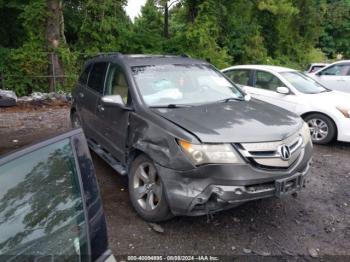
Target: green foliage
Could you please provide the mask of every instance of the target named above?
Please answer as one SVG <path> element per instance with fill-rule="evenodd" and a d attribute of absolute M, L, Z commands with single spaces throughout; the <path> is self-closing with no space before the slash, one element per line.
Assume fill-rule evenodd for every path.
<path fill-rule="evenodd" d="M 162 13 L 156 5 L 156 0 L 148 0 L 145 4 L 141 9 L 141 16 L 135 18 L 132 38 L 133 42 L 132 52 L 137 53 L 163 53 L 163 44 L 164 40 L 162 36 L 163 26 Z"/>
<path fill-rule="evenodd" d="M 327 5 L 325 12 L 325 17 L 322 23 L 324 30 L 320 38 L 319 46 L 324 53 L 330 58 L 335 58 L 337 54 L 341 54 L 346 57 L 350 57 L 350 0 L 344 0 L 342 1 L 333 1 Z"/>
<path fill-rule="evenodd" d="M 19 96 L 35 91 L 49 91 L 49 78 L 41 77 L 50 74 L 50 52 L 54 51 L 62 64 L 63 72 L 66 76 L 64 81 L 58 80 L 58 89 L 69 91 L 73 85 L 85 59 L 92 55 L 101 52 L 184 54 L 209 61 L 219 68 L 234 64 L 243 64 L 256 63 L 282 65 L 302 70 L 309 62 L 320 62 L 332 58 L 341 53 L 345 58 L 350 56 L 350 0 L 180 0 L 176 1 L 164 0 L 147 0 L 133 23 L 123 10 L 128 0 L 63 0 L 64 30 L 65 40 L 55 49 L 47 47 L 46 22 L 49 15 L 47 8 L 48 0 L 22 0 L 0 1 L 0 70 L 5 76 L 5 87 L 16 91 Z M 164 37 L 164 3 L 172 4 L 169 13 L 169 37 Z"/>
<path fill-rule="evenodd" d="M 216 5 L 216 1 L 212 0 L 210 1 L 206 1 L 196 6 L 197 16 L 191 21 L 185 21 L 182 27 L 185 30 L 175 32 L 174 39 L 175 42 L 181 43 L 178 47 L 178 53 L 187 54 L 193 57 L 204 59 L 221 68 L 229 65 L 231 60 L 227 52 L 227 48 L 219 46 L 218 41 L 220 34 L 220 28 L 218 23 L 218 19 Z M 187 13 L 191 11 L 188 9 Z"/>
<path fill-rule="evenodd" d="M 118 0 L 88 0 L 87 3 L 82 5 L 81 7 L 84 14 L 82 24 L 78 33 L 78 47 L 83 48 L 82 51 L 88 53 L 123 51 L 127 48 L 127 41 L 129 38 L 130 21 L 122 7 L 126 1 Z"/>

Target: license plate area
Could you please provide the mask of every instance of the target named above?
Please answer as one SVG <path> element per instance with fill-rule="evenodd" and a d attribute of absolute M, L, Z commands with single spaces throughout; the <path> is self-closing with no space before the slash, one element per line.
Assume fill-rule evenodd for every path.
<path fill-rule="evenodd" d="M 277 180 L 276 180 L 275 184 L 276 190 L 276 196 L 280 197 L 286 194 L 289 194 L 299 189 L 303 186 L 304 179 L 302 175 L 301 174 L 297 174 L 290 177 L 285 178 Z"/>

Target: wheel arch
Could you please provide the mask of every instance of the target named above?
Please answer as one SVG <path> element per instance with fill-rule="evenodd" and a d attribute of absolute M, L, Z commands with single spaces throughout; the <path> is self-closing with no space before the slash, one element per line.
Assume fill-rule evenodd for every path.
<path fill-rule="evenodd" d="M 306 112 L 300 115 L 302 119 L 303 117 L 304 121 L 306 117 L 313 114 L 319 114 L 324 116 L 330 119 L 333 123 L 335 127 L 335 138 L 339 137 L 338 136 L 338 127 L 336 122 L 332 117 L 325 113 L 317 111 L 309 111 L 307 112 Z"/>

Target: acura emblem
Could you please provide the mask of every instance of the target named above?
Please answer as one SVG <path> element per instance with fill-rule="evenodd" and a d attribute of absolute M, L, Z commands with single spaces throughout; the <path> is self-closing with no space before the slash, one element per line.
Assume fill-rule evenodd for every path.
<path fill-rule="evenodd" d="M 291 155 L 290 148 L 286 145 L 281 145 L 278 149 L 279 154 L 281 159 L 285 161 L 289 160 Z"/>

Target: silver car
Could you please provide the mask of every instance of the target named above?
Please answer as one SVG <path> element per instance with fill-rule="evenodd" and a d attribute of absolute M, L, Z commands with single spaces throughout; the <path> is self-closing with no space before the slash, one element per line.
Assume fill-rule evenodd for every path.
<path fill-rule="evenodd" d="M 310 76 L 328 88 L 334 90 L 336 90 L 350 93 L 350 60 L 342 60 L 344 61 L 339 61 L 331 64 L 315 72 L 311 73 L 309 73 L 309 77 Z"/>

